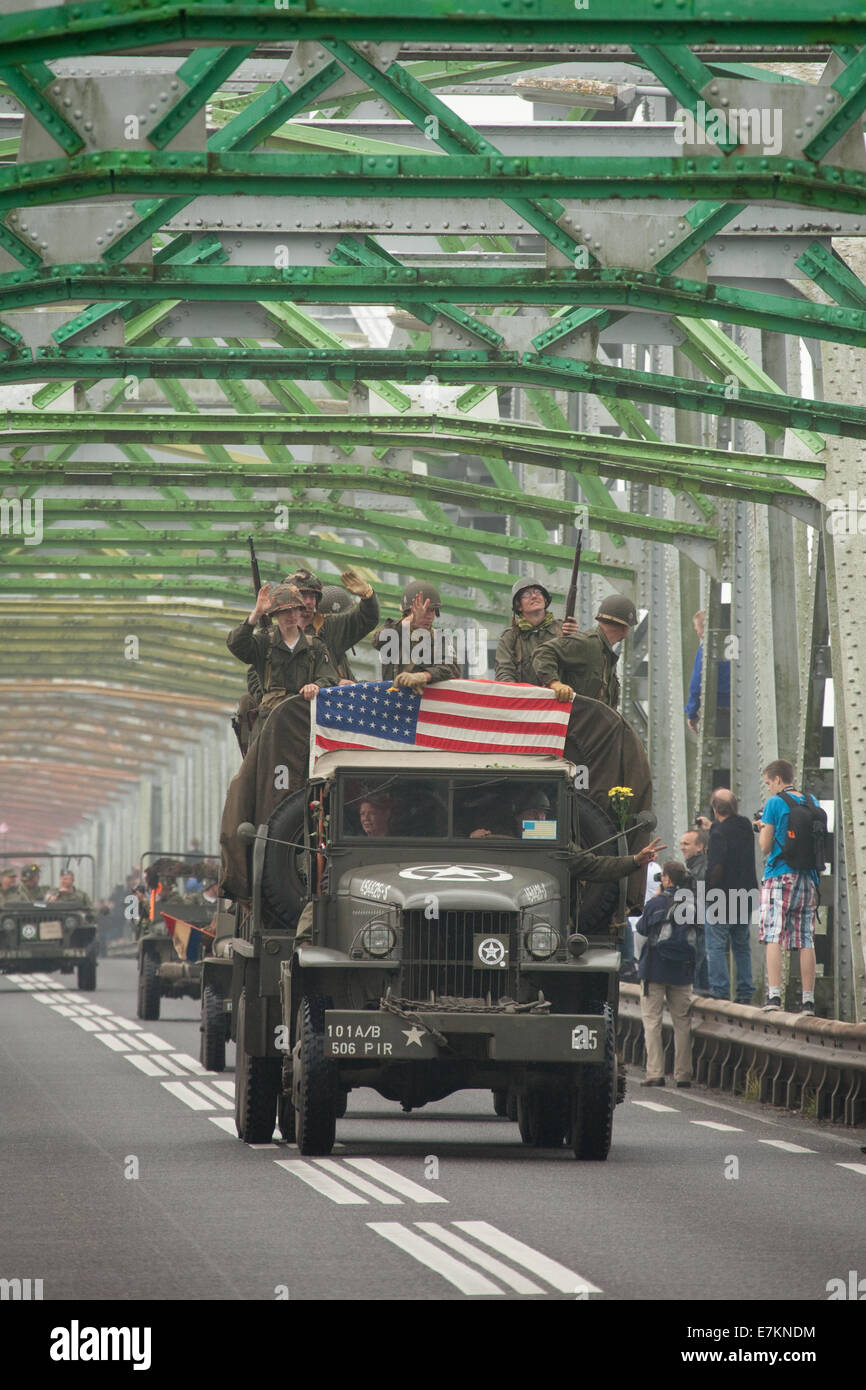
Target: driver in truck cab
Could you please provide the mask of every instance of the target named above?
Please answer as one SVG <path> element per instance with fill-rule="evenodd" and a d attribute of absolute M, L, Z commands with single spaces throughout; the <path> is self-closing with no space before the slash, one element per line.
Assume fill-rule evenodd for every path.
<path fill-rule="evenodd" d="M 657 851 L 666 848 L 659 839 L 655 839 L 636 854 L 625 856 L 597 856 L 591 851 L 571 846 L 574 868 L 579 878 L 585 881 L 609 881 L 630 875 L 636 868 L 643 867 L 655 858 Z M 522 838 L 524 820 L 547 820 L 551 805 L 545 792 L 529 792 L 526 797 L 512 802 L 510 828 L 494 829 L 479 827 L 471 832 L 469 838 Z"/>

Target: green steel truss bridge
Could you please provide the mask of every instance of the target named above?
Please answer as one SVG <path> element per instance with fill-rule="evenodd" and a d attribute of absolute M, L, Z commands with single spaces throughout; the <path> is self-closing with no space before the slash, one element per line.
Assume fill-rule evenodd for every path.
<path fill-rule="evenodd" d="M 866 904 L 866 645 L 864 641 L 866 238 L 866 7 L 689 0 L 464 0 L 453 6 L 414 0 L 407 16 L 385 0 L 102 0 L 52 6 L 5 0 L 0 5 L 0 808 L 5 848 L 95 851 L 108 888 L 149 844 L 215 843 L 223 791 L 238 762 L 226 725 L 244 680 L 223 639 L 252 603 L 246 537 L 254 535 L 264 577 L 276 579 L 301 562 L 333 580 L 348 564 L 361 568 L 392 612 L 406 578 L 424 575 L 439 584 L 450 624 L 486 627 L 491 649 L 507 621 L 513 576 L 539 578 L 562 600 L 579 517 L 587 527 L 578 615 L 586 626 L 609 587 L 628 591 L 645 615 L 623 655 L 625 712 L 649 742 L 663 838 L 673 847 L 723 769 L 747 811 L 762 802 L 760 767 L 778 755 L 794 760 L 799 781 L 831 807 L 836 834 L 818 954 L 824 1003 L 844 1019 L 866 1016 L 863 915 Z M 731 661 L 731 735 L 717 717 L 715 680 L 705 678 L 697 738 L 681 714 L 696 647 L 691 615 L 707 610 L 706 669 Z"/>

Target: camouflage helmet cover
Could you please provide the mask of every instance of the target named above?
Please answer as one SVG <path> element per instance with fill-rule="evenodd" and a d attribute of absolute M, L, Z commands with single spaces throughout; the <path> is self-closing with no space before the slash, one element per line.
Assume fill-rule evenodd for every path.
<path fill-rule="evenodd" d="M 548 590 L 538 581 L 530 579 L 518 579 L 513 585 L 511 593 L 512 607 L 515 613 L 520 612 L 519 599 L 522 592 L 529 588 L 538 588 L 544 596 L 546 606 L 549 606 L 551 602 L 551 596 Z"/>
<path fill-rule="evenodd" d="M 40 866 L 36 863 L 32 863 L 25 866 L 21 869 L 20 874 L 22 880 L 28 880 L 34 877 L 40 876 L 41 872 Z"/>
<path fill-rule="evenodd" d="M 607 595 L 600 605 L 595 617 L 602 620 L 618 623 L 625 626 L 633 627 L 638 623 L 637 614 L 633 602 L 623 594 L 614 594 Z"/>
<path fill-rule="evenodd" d="M 438 616 L 441 605 L 439 593 L 433 585 L 424 581 L 413 581 L 405 586 L 402 597 L 402 609 L 404 613 L 408 613 L 416 596 L 429 601 Z"/>
<path fill-rule="evenodd" d="M 315 593 L 317 597 L 317 608 L 320 604 L 323 588 L 322 583 L 314 573 L 304 568 L 300 568 L 281 582 L 293 585 L 300 591 L 309 591 Z"/>
<path fill-rule="evenodd" d="M 271 596 L 268 611 L 269 615 L 273 615 L 280 611 L 295 608 L 305 611 L 306 607 L 300 591 L 294 583 L 284 582 L 276 587 Z"/>
<path fill-rule="evenodd" d="M 323 587 L 319 604 L 319 611 L 326 615 L 333 615 L 348 612 L 354 605 L 350 594 L 339 585 L 327 585 Z"/>

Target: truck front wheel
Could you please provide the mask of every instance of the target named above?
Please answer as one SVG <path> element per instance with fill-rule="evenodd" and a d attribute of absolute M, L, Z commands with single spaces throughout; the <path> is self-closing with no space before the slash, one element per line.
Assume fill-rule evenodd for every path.
<path fill-rule="evenodd" d="M 604 1058 L 602 1062 L 584 1064 L 581 1087 L 573 1095 L 571 1141 L 575 1157 L 579 1160 L 606 1160 L 611 1144 L 613 1116 L 617 1095 L 617 1069 L 613 1013 L 609 1004 L 593 1006 L 593 1012 L 604 1012 Z"/>
<path fill-rule="evenodd" d="M 240 993 L 237 1024 L 235 1094 L 235 1117 L 238 1136 L 248 1144 L 267 1143 L 273 1139 L 281 1073 L 281 1060 L 277 1057 L 250 1055 L 246 1049 L 246 987 Z"/>
<path fill-rule="evenodd" d="M 331 1002 L 319 996 L 304 996 L 298 1013 L 297 1034 L 299 1048 L 296 1058 L 294 1081 L 296 1108 L 297 1141 L 299 1152 L 306 1155 L 328 1155 L 333 1148 L 338 1105 L 337 1065 L 324 1054 L 324 1014 Z"/>
<path fill-rule="evenodd" d="M 159 964 L 157 958 L 146 950 L 141 957 L 138 983 L 137 1014 L 142 1020 L 153 1021 L 159 1019 L 160 1005 Z"/>
<path fill-rule="evenodd" d="M 213 984 L 207 984 L 202 991 L 201 1028 L 201 1043 L 200 1062 L 208 1071 L 219 1072 L 224 1071 L 226 1058 L 226 1039 L 225 1016 L 222 997 Z"/>

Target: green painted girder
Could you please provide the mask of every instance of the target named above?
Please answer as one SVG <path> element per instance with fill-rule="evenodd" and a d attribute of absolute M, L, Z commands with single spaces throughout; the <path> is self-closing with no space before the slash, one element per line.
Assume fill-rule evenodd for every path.
<path fill-rule="evenodd" d="M 185 84 L 187 90 L 165 113 L 148 134 L 149 142 L 161 150 L 177 136 L 217 89 L 255 49 L 255 43 L 244 46 L 236 46 L 223 49 L 205 48 L 192 53 L 177 70 L 174 76 Z"/>
<path fill-rule="evenodd" d="M 272 415 L 262 412 L 251 420 L 214 412 L 194 416 L 145 412 L 107 416 L 99 412 L 66 412 L 0 411 L 0 449 L 75 441 L 79 443 L 123 443 L 141 436 L 152 445 L 213 442 L 261 444 L 276 438 L 308 443 L 347 441 L 368 445 L 372 439 L 390 447 L 422 447 L 460 453 L 530 454 L 533 463 L 548 455 L 555 461 L 544 466 L 558 467 L 560 459 L 598 461 L 619 466 L 657 465 L 687 477 L 707 474 L 711 478 L 737 475 L 762 485 L 771 479 L 824 477 L 822 464 L 772 455 L 741 453 L 673 442 L 631 441 L 573 431 L 551 431 L 513 420 L 493 421 L 416 413 L 401 417 L 369 414 L 337 416 Z M 292 465 L 271 475 L 288 478 L 295 476 Z M 420 474 L 404 474 L 417 487 L 424 483 Z M 256 464 L 250 471 L 265 477 L 269 467 Z M 355 464 L 356 482 L 368 471 Z M 524 498 L 525 505 L 532 506 L 535 499 Z"/>
<path fill-rule="evenodd" d="M 161 152 L 109 150 L 68 158 L 0 166 L 0 210 L 75 202 L 85 198 L 138 195 L 183 200 L 202 195 L 363 198 L 506 199 L 513 198 L 699 200 L 802 205 L 861 215 L 866 191 L 866 173 L 855 169 L 820 165 L 783 156 L 714 155 L 701 158 L 449 155 L 447 162 L 411 153 L 403 157 L 272 153 Z M 106 259 L 122 259 L 129 249 L 120 238 Z M 169 207 L 158 226 L 173 214 Z"/>
<path fill-rule="evenodd" d="M 727 0 L 723 14 L 713 5 L 685 5 L 682 0 L 629 0 L 626 14 L 621 0 L 592 0 L 586 10 L 575 12 L 574 0 L 540 0 L 517 11 L 509 0 L 460 0 L 458 12 L 433 0 L 417 0 L 400 10 L 387 0 L 285 0 L 233 0 L 227 5 L 214 5 L 211 0 L 164 0 L 153 6 L 145 0 L 85 0 L 74 6 L 16 12 L 0 21 L 0 43 L 7 63 L 162 46 L 172 43 L 281 43 L 338 36 L 347 41 L 468 44 L 572 43 L 619 44 L 640 40 L 655 44 L 719 43 L 753 45 L 855 43 L 866 37 L 866 15 L 852 6 L 828 9 L 827 0 L 797 0 L 796 6 L 772 0 L 756 5 L 750 0 Z"/>
<path fill-rule="evenodd" d="M 658 77 L 662 85 L 674 95 L 684 109 L 689 110 L 703 128 L 706 122 L 706 107 L 704 103 L 704 118 L 700 119 L 702 110 L 699 106 L 702 100 L 702 93 L 711 80 L 712 74 L 702 61 L 685 44 L 668 46 L 660 48 L 650 44 L 637 43 L 634 47 L 635 56 Z M 737 141 L 718 142 L 718 148 L 726 153 L 737 146 Z"/>
<path fill-rule="evenodd" d="M 834 79 L 831 85 L 838 98 L 834 109 L 826 117 L 820 127 L 803 148 L 803 154 L 818 161 L 828 152 L 862 114 L 866 106 L 866 50 L 856 55 L 852 56 L 841 73 Z"/>
<path fill-rule="evenodd" d="M 866 286 L 841 257 L 818 242 L 814 242 L 798 257 L 795 263 L 800 269 L 839 304 L 849 307 L 866 307 Z"/>
<path fill-rule="evenodd" d="M 85 141 L 76 129 L 70 125 L 44 94 L 44 90 L 54 78 L 54 73 L 42 62 L 32 66 L 6 67 L 4 54 L 4 63 L 0 70 L 0 76 L 16 99 L 28 110 L 47 133 L 59 144 L 66 154 L 73 154 L 84 147 Z"/>
<path fill-rule="evenodd" d="M 726 396 L 722 385 L 662 374 L 640 372 L 593 363 L 584 363 L 551 354 L 488 353 L 482 350 L 300 349 L 267 349 L 249 346 L 243 359 L 231 350 L 219 348 L 211 352 L 186 348 L 126 348 L 67 348 L 71 371 L 81 380 L 97 377 L 184 378 L 199 379 L 226 376 L 272 381 L 275 377 L 310 380 L 373 381 L 380 376 L 417 385 L 433 374 L 447 385 L 478 381 L 584 392 L 627 402 L 638 401 L 734 418 L 747 418 L 768 428 L 811 430 L 830 435 L 866 437 L 866 407 L 786 395 L 775 391 L 743 388 L 736 397 Z M 32 378 L 42 380 L 53 371 L 53 361 L 40 354 Z M 30 378 L 6 375 L 14 360 L 0 358 L 0 382 Z M 25 369 L 22 359 L 16 358 L 16 371 Z M 282 384 L 291 392 L 292 380 Z M 191 403 L 176 408 L 190 411 Z M 697 330 L 708 326 L 691 324 Z"/>
<path fill-rule="evenodd" d="M 116 300 L 122 296 L 140 302 L 167 299 L 189 301 L 208 300 L 333 304 L 418 305 L 423 309 L 439 300 L 448 303 L 536 305 L 572 304 L 613 306 L 753 326 L 769 331 L 800 334 L 856 346 L 866 346 L 866 315 L 858 308 L 846 308 L 621 267 L 594 270 L 558 269 L 453 268 L 352 266 L 293 267 L 285 270 L 247 266 L 140 266 L 106 268 L 99 266 L 56 266 L 27 276 L 22 270 L 0 275 L 0 312 L 69 300 Z M 568 314 L 538 336 L 536 347 L 545 348 L 580 326 Z M 481 336 L 500 337 L 492 329 Z"/>

